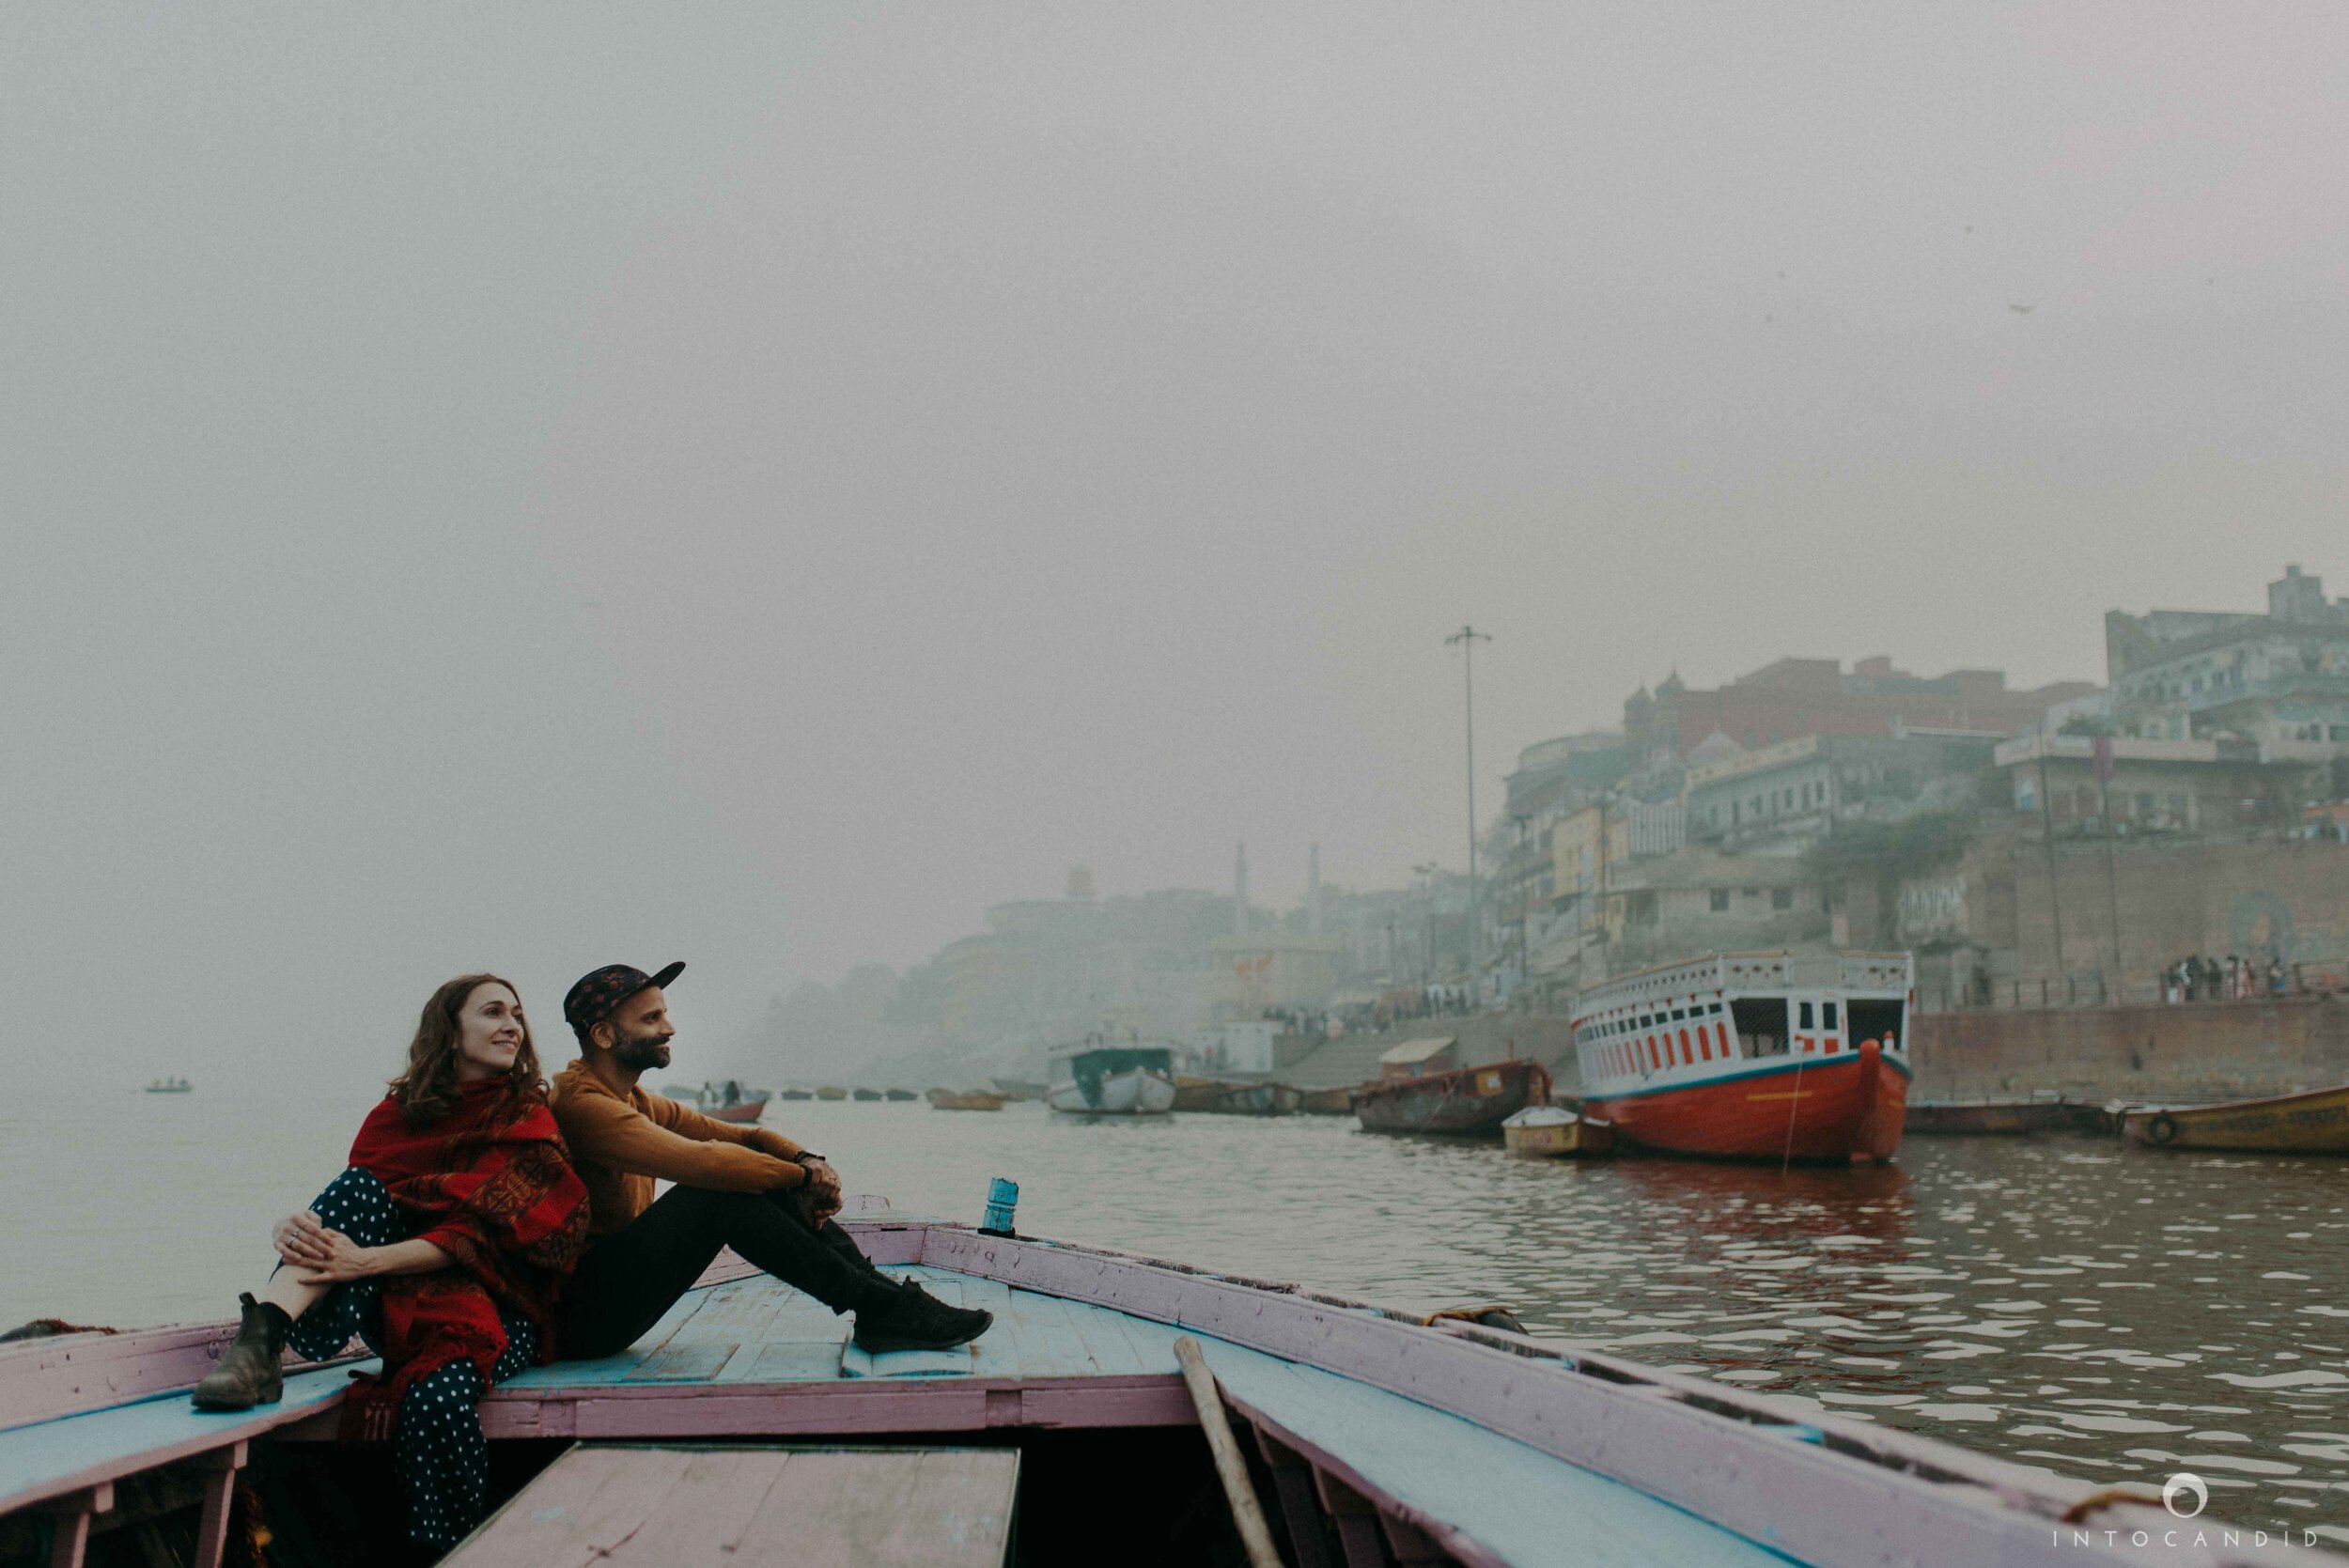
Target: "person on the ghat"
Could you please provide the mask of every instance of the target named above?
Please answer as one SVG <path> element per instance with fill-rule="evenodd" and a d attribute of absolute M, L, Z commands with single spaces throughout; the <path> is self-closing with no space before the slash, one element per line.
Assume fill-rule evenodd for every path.
<path fill-rule="evenodd" d="M 608 965 L 579 979 L 564 1001 L 582 1055 L 552 1080 L 551 1107 L 590 1198 L 590 1243 L 560 1302 L 560 1338 L 565 1357 L 590 1358 L 613 1355 L 637 1341 L 685 1293 L 723 1247 L 840 1313 L 855 1312 L 854 1343 L 867 1351 L 950 1348 L 981 1336 L 992 1323 L 991 1313 L 952 1306 L 878 1270 L 833 1219 L 842 1202 L 838 1176 L 822 1156 L 770 1129 L 720 1123 L 638 1085 L 644 1072 L 669 1066 L 675 1034 L 664 992 L 685 967 L 678 961 L 650 974 L 628 965 Z M 656 1200 L 656 1179 L 676 1184 Z"/>
<path fill-rule="evenodd" d="M 409 1487 L 408 1536 L 419 1560 L 431 1560 L 472 1530 L 485 1512 L 489 1456 L 476 1408 L 488 1388 L 554 1356 L 552 1301 L 587 1239 L 587 1194 L 565 1157 L 517 990 L 499 976 L 477 972 L 447 982 L 426 1002 L 403 1071 L 361 1126 L 345 1169 L 308 1207 L 281 1220 L 272 1238 L 281 1262 L 260 1296 L 243 1295 L 241 1327 L 214 1370 L 194 1387 L 193 1403 L 201 1410 L 236 1411 L 282 1399 L 281 1353 L 288 1346 L 313 1361 L 338 1355 L 355 1335 L 382 1358 L 382 1372 L 356 1390 L 345 1409 L 347 1430 L 366 1430 L 377 1417 L 394 1420 L 395 1449 Z"/>

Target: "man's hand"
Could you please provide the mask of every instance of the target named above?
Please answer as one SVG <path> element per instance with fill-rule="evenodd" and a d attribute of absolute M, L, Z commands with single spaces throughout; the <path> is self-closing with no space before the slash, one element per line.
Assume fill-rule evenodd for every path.
<path fill-rule="evenodd" d="M 289 1215 L 275 1227 L 272 1234 L 273 1246 L 284 1263 L 298 1268 L 313 1268 L 327 1262 L 331 1254 L 331 1249 L 325 1239 L 329 1233 L 317 1214 L 304 1210 Z"/>
<path fill-rule="evenodd" d="M 802 1189 L 812 1222 L 819 1225 L 838 1212 L 842 1205 L 842 1189 L 838 1173 L 825 1161 L 817 1159 L 801 1161 L 807 1179 Z"/>

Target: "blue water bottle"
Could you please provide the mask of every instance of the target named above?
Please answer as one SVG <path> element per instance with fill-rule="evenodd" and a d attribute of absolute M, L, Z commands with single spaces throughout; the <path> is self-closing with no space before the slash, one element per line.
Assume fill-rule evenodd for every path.
<path fill-rule="evenodd" d="M 986 1234 L 1008 1237 L 1016 1235 L 1015 1223 L 1019 1189 L 1017 1182 L 999 1176 L 990 1179 L 980 1232 Z"/>

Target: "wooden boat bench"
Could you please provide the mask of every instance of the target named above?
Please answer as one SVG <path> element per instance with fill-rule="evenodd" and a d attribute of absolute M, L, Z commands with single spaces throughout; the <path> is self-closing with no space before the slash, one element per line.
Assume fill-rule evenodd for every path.
<path fill-rule="evenodd" d="M 196 1568 L 218 1568 L 225 1547 L 235 1473 L 244 1467 L 251 1441 L 327 1415 L 330 1422 L 350 1384 L 352 1364 L 337 1364 L 288 1374 L 281 1403 L 241 1412 L 202 1412 L 192 1407 L 184 1386 L 119 1404 L 0 1429 L 0 1514 L 36 1506 L 57 1515 L 52 1561 L 55 1568 L 80 1568 L 94 1516 L 113 1511 L 115 1483 L 171 1464 L 201 1470 L 207 1475 L 197 1538 Z M 15 1421 L 22 1412 L 12 1406 L 3 1418 Z"/>
<path fill-rule="evenodd" d="M 1019 1465 L 1017 1450 L 607 1444 L 578 1446 L 558 1458 L 443 1560 L 451 1568 L 538 1568 L 545 1563 L 594 1562 L 615 1568 L 1000 1568 L 1009 1546 Z"/>

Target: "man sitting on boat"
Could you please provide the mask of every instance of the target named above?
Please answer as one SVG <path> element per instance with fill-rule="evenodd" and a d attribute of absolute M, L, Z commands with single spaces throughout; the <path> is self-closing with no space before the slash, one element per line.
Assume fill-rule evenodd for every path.
<path fill-rule="evenodd" d="M 562 1347 L 566 1357 L 601 1357 L 623 1349 L 654 1326 L 723 1247 L 841 1313 L 856 1313 L 855 1342 L 866 1351 L 953 1347 L 985 1333 L 992 1314 L 951 1306 L 878 1270 L 833 1219 L 841 1203 L 839 1178 L 823 1157 L 770 1129 L 723 1124 L 638 1086 L 644 1071 L 669 1066 L 674 1030 L 663 994 L 685 966 L 677 961 L 652 975 L 628 965 L 605 966 L 577 981 L 563 1005 L 583 1054 L 552 1083 L 552 1108 L 590 1199 L 589 1248 L 561 1299 Z M 655 1200 L 656 1178 L 676 1184 Z"/>

